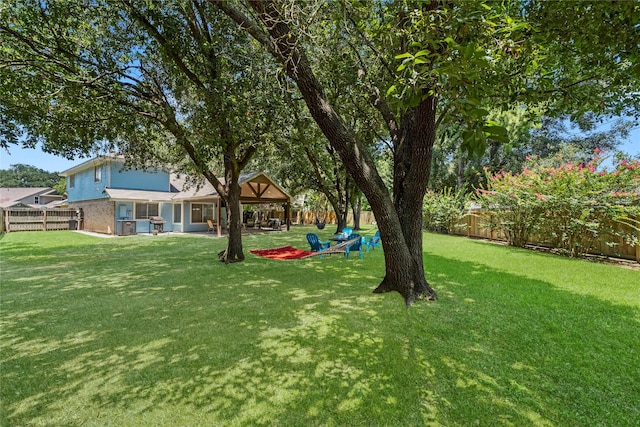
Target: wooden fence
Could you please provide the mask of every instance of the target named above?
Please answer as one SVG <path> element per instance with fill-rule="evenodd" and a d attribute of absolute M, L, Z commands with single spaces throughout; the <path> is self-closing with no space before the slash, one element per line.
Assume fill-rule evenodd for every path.
<path fill-rule="evenodd" d="M 291 221 L 295 224 L 315 224 L 316 216 L 315 211 L 298 211 L 292 213 Z M 367 225 L 371 224 L 375 221 L 375 217 L 371 211 L 361 211 L 360 216 L 360 225 Z M 325 223 L 330 224 L 337 224 L 337 217 L 335 212 L 332 210 L 320 214 L 320 218 L 323 218 Z M 347 224 L 353 224 L 353 215 L 350 211 L 347 216 Z"/>
<path fill-rule="evenodd" d="M 462 220 L 458 229 L 453 230 L 453 234 L 464 235 L 469 237 L 484 238 L 494 240 L 506 241 L 505 235 L 496 230 L 489 228 L 491 212 L 476 210 L 466 215 Z M 640 245 L 631 245 L 627 243 L 621 237 L 604 235 L 599 240 L 594 243 L 590 252 L 591 254 L 633 260 L 640 262 Z M 553 246 L 550 241 L 542 236 L 533 235 L 529 240 L 529 244 L 543 247 L 552 248 Z M 640 239 L 638 231 L 628 227 L 627 229 L 621 230 L 629 233 L 635 232 L 637 237 Z M 626 226 L 619 225 L 620 229 Z"/>
<path fill-rule="evenodd" d="M 78 225 L 78 212 L 74 209 L 42 209 L 20 208 L 8 208 L 2 210 L 2 217 L 3 231 L 7 232 L 20 231 L 39 231 L 66 230 L 70 229 L 70 222 L 75 221 L 76 228 Z"/>

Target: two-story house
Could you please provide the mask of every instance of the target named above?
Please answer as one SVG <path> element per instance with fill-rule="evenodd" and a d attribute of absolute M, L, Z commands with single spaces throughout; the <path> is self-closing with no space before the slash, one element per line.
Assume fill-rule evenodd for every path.
<path fill-rule="evenodd" d="M 226 210 L 223 202 L 216 190 L 207 181 L 198 187 L 190 184 L 186 176 L 171 173 L 165 169 L 150 169 L 146 170 L 126 169 L 124 157 L 115 155 L 105 155 L 88 160 L 59 174 L 67 179 L 68 203 L 71 208 L 81 208 L 83 213 L 83 230 L 109 234 L 127 234 L 123 230 L 134 228 L 136 233 L 146 233 L 151 231 L 160 216 L 163 222 L 163 231 L 192 232 L 209 230 L 211 221 L 216 226 L 218 236 L 226 225 Z M 277 184 L 263 172 L 241 176 L 241 204 L 263 204 L 268 203 L 283 204 L 285 215 L 285 224 L 288 224 L 291 197 Z"/>

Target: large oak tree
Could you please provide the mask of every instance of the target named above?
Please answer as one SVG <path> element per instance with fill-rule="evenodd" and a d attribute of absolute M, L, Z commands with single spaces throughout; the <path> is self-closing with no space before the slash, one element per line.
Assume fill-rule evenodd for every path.
<path fill-rule="evenodd" d="M 247 0 L 238 2 L 214 1 L 226 14 L 251 35 L 282 64 L 287 74 L 297 85 L 314 119 L 342 160 L 346 169 L 366 196 L 377 219 L 385 249 L 386 275 L 376 292 L 399 291 L 408 305 L 421 298 L 435 298 L 436 294 L 425 279 L 423 263 L 421 205 L 427 186 L 437 128 L 448 115 L 458 117 L 465 126 L 462 148 L 472 153 L 483 153 L 489 135 L 495 140 L 505 140 L 506 130 L 487 119 L 489 107 L 537 104 L 550 114 L 562 111 L 578 115 L 590 110 L 620 111 L 638 104 L 638 4 L 629 2 L 605 3 L 597 2 L 563 3 L 529 1 L 497 2 L 460 2 L 435 0 L 420 2 L 297 2 L 291 1 Z M 349 125 L 343 110 L 328 97 L 327 81 L 322 78 L 333 54 L 350 64 L 350 74 L 344 74 L 344 91 L 366 92 L 387 128 L 393 151 L 394 179 L 392 193 L 385 187 L 365 143 Z M 353 47 L 351 52 L 323 50 L 324 33 Z"/>

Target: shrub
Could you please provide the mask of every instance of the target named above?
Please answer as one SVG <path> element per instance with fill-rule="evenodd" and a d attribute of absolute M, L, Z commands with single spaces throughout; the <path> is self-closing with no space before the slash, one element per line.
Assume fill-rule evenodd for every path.
<path fill-rule="evenodd" d="M 580 256 L 588 253 L 599 238 L 608 238 L 607 244 L 614 245 L 613 237 L 622 237 L 631 244 L 636 244 L 640 210 L 640 162 L 620 158 L 612 172 L 601 169 L 601 159 L 597 157 L 587 164 L 567 162 L 554 166 L 546 166 L 536 159 L 530 160 L 521 173 L 502 172 L 494 175 L 487 174 L 488 189 L 477 189 L 477 200 L 494 213 L 494 226 L 503 232 L 512 246 L 525 246 L 535 232 L 543 241 L 571 256 Z"/>
<path fill-rule="evenodd" d="M 505 236 L 509 245 L 523 247 L 528 243 L 532 234 L 538 230 L 539 220 L 544 211 L 542 204 L 541 195 L 536 189 L 540 187 L 541 177 L 526 168 L 523 173 L 519 175 L 509 172 L 502 172 L 492 175 L 486 171 L 489 189 L 485 190 L 481 189 L 476 190 L 477 201 L 487 210 L 491 212 L 488 222 L 489 227 L 501 231 Z"/>
<path fill-rule="evenodd" d="M 428 191 L 423 202 L 423 220 L 424 228 L 428 230 L 443 233 L 452 233 L 464 228 L 466 226 L 460 223 L 465 214 L 469 200 L 469 196 L 460 190 L 456 191 L 449 187 L 440 192 Z"/>

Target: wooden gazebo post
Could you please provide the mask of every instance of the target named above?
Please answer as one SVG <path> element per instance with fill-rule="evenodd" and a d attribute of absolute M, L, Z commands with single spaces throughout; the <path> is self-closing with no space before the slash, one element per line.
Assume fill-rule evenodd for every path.
<path fill-rule="evenodd" d="M 284 205 L 284 218 L 286 226 L 286 230 L 289 231 L 290 231 L 290 202 L 286 202 Z"/>

